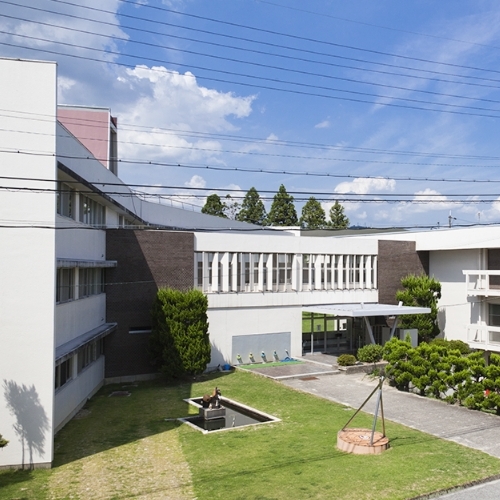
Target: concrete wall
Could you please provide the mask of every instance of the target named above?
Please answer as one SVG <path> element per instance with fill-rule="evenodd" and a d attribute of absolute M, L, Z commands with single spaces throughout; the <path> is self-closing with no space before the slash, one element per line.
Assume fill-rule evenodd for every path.
<path fill-rule="evenodd" d="M 439 325 L 442 333 L 446 338 L 466 341 L 466 325 L 477 322 L 482 309 L 480 297 L 467 297 L 465 278 L 462 271 L 480 269 L 481 263 L 481 250 L 456 250 L 454 251 L 433 251 L 430 255 L 430 274 L 440 281 L 442 288 L 442 297 L 438 302 L 439 311 L 438 315 Z"/>
<path fill-rule="evenodd" d="M 56 175 L 56 63 L 1 59 L 0 64 L 0 108 L 2 112 L 0 136 L 0 175 L 16 179 L 2 179 L 3 186 L 37 188 L 42 191 L 0 191 L 0 216 L 2 227 L 0 237 L 0 282 L 3 290 L 0 304 L 2 359 L 0 366 L 2 389 L 0 393 L 0 431 L 10 442 L 0 453 L 0 466 L 22 465 L 45 466 L 53 460 L 54 365 L 55 263 L 55 220 L 56 196 L 54 191 Z M 35 179 L 41 180 L 23 180 L 18 178 Z"/>
<path fill-rule="evenodd" d="M 75 378 L 59 389 L 55 395 L 54 428 L 56 432 L 62 428 L 79 410 L 94 393 L 102 386 L 104 379 L 104 372 L 105 358 L 102 356 L 87 367 Z"/>

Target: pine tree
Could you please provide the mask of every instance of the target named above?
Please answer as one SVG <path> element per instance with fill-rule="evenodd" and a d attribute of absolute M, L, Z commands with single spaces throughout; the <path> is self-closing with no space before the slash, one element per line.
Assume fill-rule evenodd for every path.
<path fill-rule="evenodd" d="M 349 227 L 349 220 L 344 213 L 344 207 L 336 200 L 335 203 L 331 208 L 329 213 L 330 218 L 329 227 L 336 229 L 345 229 Z"/>
<path fill-rule="evenodd" d="M 312 195 L 307 202 L 303 207 L 301 213 L 300 224 L 303 228 L 312 229 L 320 229 L 326 227 L 326 217 L 325 212 L 320 203 Z"/>
<path fill-rule="evenodd" d="M 239 212 L 236 218 L 240 221 L 260 225 L 264 223 L 266 216 L 266 210 L 258 192 L 253 186 L 246 194 L 244 198 Z"/>
<path fill-rule="evenodd" d="M 212 215 L 224 218 L 228 218 L 225 212 L 227 206 L 221 200 L 218 194 L 212 194 L 207 197 L 205 205 L 202 207 L 201 212 L 205 214 Z"/>
<path fill-rule="evenodd" d="M 414 328 L 418 329 L 419 340 L 426 342 L 436 337 L 440 332 L 437 320 L 438 310 L 437 305 L 437 301 L 441 296 L 441 285 L 439 281 L 434 278 L 424 275 L 408 275 L 401 280 L 401 283 L 404 288 L 396 293 L 396 300 L 401 302 L 406 306 L 428 307 L 432 310 L 429 314 L 407 315 L 400 316 L 400 328 L 405 328 L 410 329 Z"/>
<path fill-rule="evenodd" d="M 282 184 L 279 189 L 278 193 L 274 197 L 270 212 L 269 213 L 267 219 L 267 224 L 271 226 L 296 226 L 298 222 L 297 214 L 293 203 L 294 197 L 288 194 L 284 185 Z"/>

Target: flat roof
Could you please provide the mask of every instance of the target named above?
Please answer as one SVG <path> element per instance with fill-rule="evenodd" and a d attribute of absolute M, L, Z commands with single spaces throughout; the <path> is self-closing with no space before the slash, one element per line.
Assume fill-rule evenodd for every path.
<path fill-rule="evenodd" d="M 351 317 L 363 317 L 386 316 L 398 316 L 406 314 L 427 314 L 431 312 L 431 308 L 396 305 L 392 305 L 373 303 L 368 304 L 362 303 L 354 304 L 332 304 L 322 305 L 304 306 L 301 311 L 329 315 Z"/>

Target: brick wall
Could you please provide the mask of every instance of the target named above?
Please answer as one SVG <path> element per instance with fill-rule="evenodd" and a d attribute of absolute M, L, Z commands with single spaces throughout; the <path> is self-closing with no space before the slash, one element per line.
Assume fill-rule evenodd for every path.
<path fill-rule="evenodd" d="M 429 270 L 429 252 L 417 252 L 415 249 L 415 242 L 407 241 L 399 241 L 379 240 L 378 245 L 378 279 L 379 303 L 384 304 L 396 304 L 395 294 L 401 287 L 401 279 L 408 274 L 428 274 Z"/>
<path fill-rule="evenodd" d="M 148 374 L 154 371 L 148 357 L 147 348 L 149 335 L 145 333 L 129 334 L 130 328 L 151 327 L 150 311 L 158 288 L 167 286 L 184 290 L 194 287 L 194 233 L 147 230 L 109 229 L 106 233 L 106 259 L 118 261 L 117 267 L 107 270 L 106 279 L 107 309 L 107 322 L 118 322 L 118 329 L 105 339 L 106 368 L 105 373 L 106 378 L 133 375 Z"/>

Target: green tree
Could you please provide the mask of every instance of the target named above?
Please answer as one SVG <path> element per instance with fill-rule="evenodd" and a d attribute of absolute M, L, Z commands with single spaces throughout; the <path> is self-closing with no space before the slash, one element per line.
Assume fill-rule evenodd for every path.
<path fill-rule="evenodd" d="M 1 448 L 5 447 L 8 443 L 9 441 L 4 439 L 2 435 L 0 433 L 0 448 Z"/>
<path fill-rule="evenodd" d="M 237 216 L 237 220 L 254 224 L 261 225 L 263 224 L 266 218 L 266 210 L 258 192 L 253 186 L 246 194 L 244 198 L 239 212 Z"/>
<path fill-rule="evenodd" d="M 429 341 L 436 337 L 440 332 L 437 320 L 438 309 L 437 302 L 441 297 L 441 285 L 439 281 L 424 274 L 420 275 L 409 274 L 400 281 L 405 290 L 399 290 L 396 294 L 396 300 L 401 302 L 406 306 L 428 307 L 432 310 L 429 314 L 411 315 L 402 315 L 400 318 L 400 327 L 411 329 L 415 328 L 418 329 L 419 341 Z"/>
<path fill-rule="evenodd" d="M 320 229 L 326 227 L 326 217 L 325 212 L 320 203 L 312 195 L 304 206 L 303 206 L 301 214 L 300 223 L 301 226 L 308 229 Z"/>
<path fill-rule="evenodd" d="M 345 229 L 349 227 L 349 221 L 348 217 L 344 213 L 344 207 L 336 200 L 334 205 L 331 208 L 329 214 L 330 218 L 329 227 L 336 229 Z"/>
<path fill-rule="evenodd" d="M 295 209 L 293 196 L 288 194 L 284 185 L 282 184 L 274 198 L 270 211 L 267 218 L 267 224 L 271 226 L 296 226 L 298 222 L 297 214 Z"/>
<path fill-rule="evenodd" d="M 226 208 L 226 204 L 221 201 L 220 197 L 216 194 L 212 194 L 207 197 L 205 205 L 202 207 L 201 212 L 205 214 L 212 215 L 224 218 L 228 218 L 225 212 Z"/>
<path fill-rule="evenodd" d="M 180 291 L 169 288 L 163 288 L 158 290 L 152 311 L 152 331 L 149 348 L 153 363 L 168 379 L 202 373 L 211 359 L 211 348 L 209 339 L 207 313 L 208 301 L 206 296 L 199 290 Z"/>

